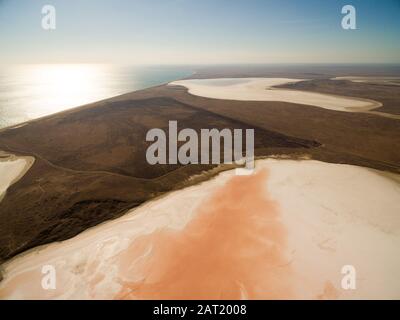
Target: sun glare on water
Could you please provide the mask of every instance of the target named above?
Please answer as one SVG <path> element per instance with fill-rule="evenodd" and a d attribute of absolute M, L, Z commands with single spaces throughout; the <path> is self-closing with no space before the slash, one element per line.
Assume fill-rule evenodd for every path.
<path fill-rule="evenodd" d="M 30 94 L 38 99 L 35 99 L 32 112 L 39 114 L 49 114 L 63 110 L 68 107 L 74 107 L 95 101 L 109 96 L 113 93 L 104 90 L 106 86 L 107 77 L 105 76 L 106 70 L 106 66 L 98 65 L 74 64 L 58 64 L 54 65 L 33 65 L 26 74 L 26 80 L 29 85 Z"/>

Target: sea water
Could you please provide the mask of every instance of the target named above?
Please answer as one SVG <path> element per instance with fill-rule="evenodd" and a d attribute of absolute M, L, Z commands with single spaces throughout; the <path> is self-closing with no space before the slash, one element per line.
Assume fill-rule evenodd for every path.
<path fill-rule="evenodd" d="M 5 127 L 12 126 L 31 120 L 89 103 L 121 94 L 146 88 L 186 77 L 193 73 L 193 68 L 181 66 L 130 66 L 87 64 L 36 64 L 34 65 L 22 65 L 0 66 L 0 129 Z"/>

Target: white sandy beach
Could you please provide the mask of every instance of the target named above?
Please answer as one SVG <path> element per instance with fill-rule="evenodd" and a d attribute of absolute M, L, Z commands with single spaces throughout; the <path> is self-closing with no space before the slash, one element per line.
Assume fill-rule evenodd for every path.
<path fill-rule="evenodd" d="M 9 186 L 18 181 L 29 169 L 32 165 L 34 161 L 34 157 L 19 157 L 5 153 L 0 151 L 0 202 Z"/>
<path fill-rule="evenodd" d="M 32 250 L 11 260 L 4 265 L 4 279 L 0 284 L 0 297 L 7 299 L 29 298 L 84 299 L 210 298 L 253 299 L 347 299 L 358 298 L 369 299 L 400 299 L 400 260 L 398 252 L 400 245 L 400 186 L 398 181 L 377 171 L 355 166 L 332 164 L 309 160 L 303 161 L 268 159 L 256 161 L 256 174 L 249 176 L 235 176 L 234 170 L 221 173 L 216 178 L 170 194 L 141 206 L 120 218 L 90 229 L 71 239 Z M 57 290 L 42 290 L 42 265 L 53 265 L 57 272 Z M 341 268 L 345 265 L 353 265 L 357 273 L 356 290 L 343 290 Z"/>
<path fill-rule="evenodd" d="M 276 86 L 294 82 L 305 81 L 305 79 L 267 78 L 221 78 L 217 79 L 200 79 L 180 80 L 169 83 L 169 85 L 177 85 L 186 87 L 191 94 L 208 98 L 247 101 L 279 101 L 291 103 L 310 105 L 336 111 L 353 112 L 368 111 L 383 106 L 380 102 L 372 100 L 350 97 L 332 95 L 280 88 L 273 88 Z"/>

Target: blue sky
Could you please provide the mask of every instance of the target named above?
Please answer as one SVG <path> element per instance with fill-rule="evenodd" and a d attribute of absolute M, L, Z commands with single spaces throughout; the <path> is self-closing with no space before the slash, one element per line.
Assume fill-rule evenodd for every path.
<path fill-rule="evenodd" d="M 70 62 L 175 64 L 249 63 L 400 63 L 400 0 L 323 0 L 112 0 L 45 0 L 0 0 L 0 63 L 66 63 Z M 57 30 L 46 31 L 41 28 L 41 7 L 46 4 L 52 4 L 56 7 Z M 341 7 L 350 3 L 357 9 L 357 30 L 342 30 L 341 25 Z"/>

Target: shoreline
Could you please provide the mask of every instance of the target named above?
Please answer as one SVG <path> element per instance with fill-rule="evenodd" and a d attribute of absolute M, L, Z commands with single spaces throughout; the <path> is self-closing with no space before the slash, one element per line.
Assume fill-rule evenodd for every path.
<path fill-rule="evenodd" d="M 86 109 L 87 108 L 96 107 L 92 105 L 104 103 L 110 101 L 117 100 L 125 96 L 135 93 L 169 85 L 174 82 L 178 81 L 195 80 L 220 79 L 239 79 L 243 77 L 233 77 L 203 78 L 192 78 L 197 74 L 199 74 L 200 70 L 194 70 L 190 75 L 170 81 L 167 81 L 163 83 L 146 88 L 141 89 L 127 92 L 85 104 L 70 108 L 57 112 L 37 118 L 29 120 L 13 125 L 6 127 L 0 128 L 0 134 L 4 131 L 16 129 L 37 121 L 44 120 L 51 117 L 56 116 L 61 116 L 68 113 Z M 378 105 L 367 110 L 367 113 L 378 115 L 382 114 L 382 116 L 395 119 L 400 119 L 400 117 L 394 114 L 381 112 L 377 111 L 368 112 L 377 108 L 382 107 L 382 103 L 371 99 L 367 99 L 352 97 L 353 99 L 363 101 L 374 102 Z M 351 78 L 356 78 L 352 76 L 346 76 L 344 77 L 326 78 L 333 80 L 347 80 L 351 81 L 350 77 Z M 275 77 L 269 77 L 257 76 L 252 78 L 255 79 L 269 78 L 273 79 Z M 317 91 L 314 93 L 328 96 L 331 94 L 321 93 Z M 278 87 L 272 89 L 276 90 L 291 90 L 289 89 L 283 89 Z M 346 98 L 345 96 L 335 95 L 330 96 L 337 97 L 342 97 Z M 298 92 L 305 92 L 307 91 L 295 90 L 291 91 Z M 304 81 L 307 79 L 293 79 L 299 81 Z M 242 100 L 245 101 L 252 101 L 250 100 Z M 373 77 L 372 75 L 367 77 Z M 400 78 L 398 77 L 392 77 L 395 78 Z"/>
<path fill-rule="evenodd" d="M 218 188 L 222 188 L 229 179 L 244 179 L 243 182 L 244 184 L 245 179 L 252 179 L 248 177 L 242 178 L 235 178 L 234 170 L 235 169 L 221 172 L 205 181 L 203 181 L 195 185 L 186 187 L 182 189 L 169 192 L 155 199 L 149 201 L 136 208 L 130 210 L 124 215 L 117 219 L 105 222 L 98 225 L 94 227 L 88 229 L 76 236 L 70 239 L 63 241 L 59 242 L 55 242 L 42 246 L 31 249 L 5 262 L 2 267 L 5 272 L 3 276 L 4 276 L 4 280 L 0 282 L 0 288 L 4 290 L 5 281 L 9 281 L 8 277 L 10 274 L 9 272 L 11 271 L 11 275 L 14 274 L 15 276 L 20 275 L 27 267 L 32 268 L 32 262 L 31 257 L 38 261 L 40 266 L 41 257 L 50 253 L 49 259 L 45 258 L 42 263 L 51 263 L 54 259 L 54 264 L 57 261 L 63 261 L 64 258 L 60 257 L 56 250 L 54 253 L 56 254 L 50 254 L 51 253 L 54 248 L 60 248 L 66 257 L 70 256 L 68 252 L 73 256 L 77 256 L 74 258 L 67 258 L 72 261 L 62 268 L 72 268 L 75 262 L 79 266 L 81 262 L 85 261 L 86 266 L 81 268 L 85 269 L 83 276 L 92 268 L 91 265 L 94 267 L 92 259 L 88 258 L 79 257 L 76 252 L 87 252 L 88 255 L 92 255 L 93 249 L 89 249 L 95 244 L 99 248 L 105 247 L 108 242 L 110 247 L 117 256 L 123 255 L 124 250 L 128 250 L 130 247 L 127 241 L 128 234 L 137 231 L 127 231 L 130 230 L 138 230 L 138 235 L 142 234 L 147 237 L 152 237 L 151 234 L 157 235 L 157 229 L 156 225 L 159 225 L 159 228 L 171 228 L 172 226 L 171 232 L 177 232 L 178 234 L 184 230 L 190 224 L 193 219 L 197 219 L 199 213 L 196 213 L 196 215 L 191 215 L 198 211 L 199 206 L 202 202 L 203 204 L 208 203 L 207 198 L 209 196 L 199 196 L 198 192 L 202 189 L 205 193 L 205 195 L 209 194 L 209 195 L 213 194 L 212 190 L 218 186 L 219 186 L 215 191 L 219 190 Z M 384 173 L 382 174 L 377 170 L 370 171 L 368 168 L 365 168 L 356 166 L 335 164 L 331 164 L 313 160 L 285 160 L 280 156 L 275 157 L 269 157 L 262 160 L 256 160 L 256 169 L 258 173 L 267 164 L 271 165 L 273 164 L 279 167 L 284 166 L 276 173 L 274 173 L 272 177 L 267 179 L 272 179 L 271 184 L 273 180 L 274 185 L 276 185 L 273 190 L 277 187 L 281 185 L 280 180 L 281 175 L 277 173 L 285 171 L 283 171 L 286 164 L 287 164 L 293 167 L 292 169 L 293 173 L 298 172 L 297 166 L 305 166 L 305 168 L 310 167 L 310 171 L 314 164 L 319 166 L 322 168 L 337 168 L 341 170 L 355 170 L 361 174 L 371 175 L 371 177 L 376 177 L 373 179 L 381 179 L 380 181 L 395 181 L 388 177 L 384 177 Z M 286 212 L 283 220 L 286 226 L 291 230 L 289 234 L 289 240 L 290 246 L 292 246 L 299 242 L 298 237 L 303 237 L 302 235 L 304 230 L 300 233 L 297 232 L 293 233 L 297 228 L 298 223 L 295 223 L 290 217 L 293 215 L 288 212 L 284 211 Z M 309 283 L 313 289 L 308 293 L 303 291 L 298 288 L 295 290 L 301 290 L 296 294 L 306 294 L 307 297 L 309 293 L 310 294 L 316 294 L 322 290 L 321 294 L 323 298 L 334 299 L 337 295 L 329 295 L 332 293 L 329 286 L 324 288 L 324 286 L 321 287 L 321 283 L 313 281 Z M 178 216 L 174 218 L 168 214 L 168 215 L 164 217 L 163 210 L 168 210 L 165 212 L 173 212 L 175 207 L 178 206 L 177 208 L 181 207 L 185 207 L 185 203 L 189 206 L 192 213 L 185 213 L 182 217 L 183 211 L 178 214 L 179 211 L 175 212 Z M 313 248 L 316 248 L 312 250 L 323 250 L 317 254 L 331 255 L 331 250 L 326 248 L 325 244 L 324 239 L 320 239 L 321 247 L 322 248 L 318 249 L 318 245 L 309 243 Z M 295 262 L 296 269 L 304 273 L 307 268 L 307 264 L 303 267 L 303 258 Z M 21 261 L 26 261 L 16 269 L 14 268 L 9 271 L 6 270 L 14 264 L 18 264 L 20 260 Z M 378 219 L 382 219 L 382 225 L 384 226 L 391 225 L 390 220 L 381 217 Z M 285 197 L 279 196 L 281 205 L 285 203 L 289 204 L 293 201 L 288 202 L 285 200 Z M 87 246 L 80 247 L 80 249 L 71 244 L 75 243 L 79 248 L 79 243 L 80 241 L 87 244 Z M 183 202 L 183 197 L 180 201 L 176 200 L 183 194 L 187 195 L 188 198 Z M 91 280 L 99 278 L 95 275 L 94 275 L 87 279 L 87 283 L 92 283 Z M 114 226 L 117 227 L 120 225 L 123 230 L 118 231 L 116 230 L 112 232 Z M 326 275 L 332 277 L 332 270 L 326 269 Z M 279 195 L 275 193 L 279 191 L 281 187 L 271 194 L 274 194 L 274 200 Z M 112 281 L 107 275 L 103 280 L 99 280 L 100 282 L 103 281 Z M 375 218 L 374 213 L 371 218 L 372 225 L 374 225 Z M 151 228 L 149 229 L 141 229 L 139 221 L 143 221 L 143 228 Z M 76 274 L 72 277 L 78 277 L 72 282 L 78 281 L 80 275 Z M 96 297 L 104 298 L 109 299 L 100 292 L 98 293 L 101 295 Z M 287 185 L 287 187 L 294 188 L 293 190 L 296 190 L 297 186 L 293 185 Z M 364 233 L 363 228 L 355 228 L 360 231 L 356 232 L 361 232 L 360 235 Z M 342 207 L 347 211 L 351 212 L 351 207 Z M 101 235 L 103 231 L 110 234 L 104 237 Z M 314 171 L 316 177 L 320 177 L 319 171 Z M 105 271 L 105 269 L 99 265 L 98 273 L 101 270 Z M 379 187 L 372 183 L 371 187 L 376 189 L 377 187 L 379 190 Z M 330 241 L 326 245 L 332 246 L 334 242 Z M 336 284 L 334 284 L 335 289 L 334 291 L 335 293 L 338 289 Z M 303 256 L 305 253 L 303 251 L 311 248 L 304 248 L 302 252 Z M 329 231 L 328 234 L 334 235 L 333 231 Z M 67 247 L 67 252 L 65 252 L 65 249 L 61 249 L 62 247 Z M 398 226 L 394 225 L 390 228 L 398 228 Z M 371 232 L 376 232 L 371 229 L 367 229 L 370 230 L 367 234 Z M 123 236 L 124 232 L 128 232 L 127 236 Z M 326 209 L 322 205 L 321 210 L 327 210 Z M 114 290 L 112 285 L 108 290 Z M 324 221 L 325 218 L 320 217 L 321 221 Z M 320 186 L 316 185 L 317 189 L 320 190 Z M 359 201 L 362 199 L 357 197 L 356 200 Z M 93 269 L 87 276 L 95 271 Z M 68 299 L 68 294 L 63 297 Z M 140 243 L 140 235 L 137 241 Z M 359 259 L 363 259 L 362 253 Z M 215 186 L 210 189 L 209 185 Z M 339 195 L 341 191 L 340 188 L 338 189 Z M 400 178 L 400 176 L 396 175 L 397 179 Z M 322 181 L 325 178 L 318 178 Z M 318 219 L 313 222 L 313 223 L 317 223 Z M 333 187 L 335 184 L 329 183 Z M 242 195 L 246 198 L 246 193 Z M 331 197 L 335 198 L 335 193 Z M 130 227 L 129 223 L 134 223 Z M 377 239 L 381 239 L 376 234 Z M 68 272 L 68 270 L 61 269 L 66 272 Z M 392 209 L 387 212 L 391 212 L 394 210 Z M 326 192 L 324 188 L 321 191 Z M 168 223 L 169 219 L 174 219 L 169 222 Z M 192 191 L 194 190 L 199 190 L 196 192 Z M 301 219 L 299 223 L 303 223 Z M 112 259 L 110 255 L 108 259 Z M 332 255 L 330 259 L 334 259 Z M 82 283 L 82 279 L 78 282 Z M 350 174 L 345 174 L 346 177 Z M 358 175 L 353 176 L 358 178 Z M 398 186 L 399 181 L 396 181 Z M 131 240 L 136 244 L 136 241 Z M 289 176 L 286 179 L 290 178 L 290 174 Z M 131 239 L 136 239 L 136 236 L 135 237 Z M 303 158 L 307 158 L 304 155 Z M 301 196 L 301 192 L 300 194 L 297 196 Z M 173 227 L 174 224 L 177 227 Z M 120 247 L 121 245 L 120 249 L 115 249 Z M 108 261 L 103 259 L 102 261 Z M 135 262 L 135 259 L 131 260 Z M 357 182 L 359 183 L 364 184 L 361 182 Z M 65 262 L 61 263 L 64 265 Z M 242 184 L 241 182 L 238 186 Z M 335 203 L 334 201 L 331 205 Z M 152 215 L 157 215 L 153 217 Z M 165 226 L 163 221 L 165 221 Z M 292 239 L 297 239 L 296 241 Z M 296 258 L 298 255 L 296 253 Z M 303 257 L 301 255 L 298 257 Z M 93 284 L 96 286 L 98 284 Z M 158 212 L 161 210 L 161 213 Z M 180 213 L 181 217 L 179 218 Z M 345 179 L 349 179 L 348 177 Z M 297 183 L 301 183 L 300 181 Z M 272 192 L 272 190 L 268 191 Z M 263 213 L 265 209 L 264 207 Z M 330 211 L 326 211 L 327 213 Z M 172 223 L 172 225 L 168 224 Z M 62 282 L 65 280 L 61 280 Z M 294 283 L 296 283 L 297 279 Z M 118 292 L 118 290 L 114 292 Z M 321 198 L 324 199 L 324 197 Z M 297 205 L 294 206 L 297 207 Z M 110 244 L 113 243 L 113 245 Z M 73 294 L 73 292 L 70 293 Z"/>
<path fill-rule="evenodd" d="M 399 172 L 398 152 L 392 148 L 398 139 L 398 126 L 394 120 L 357 113 L 346 113 L 284 103 L 242 102 L 208 99 L 189 95 L 183 87 L 169 87 L 164 85 L 125 94 L 116 98 L 64 111 L 62 115 L 51 115 L 44 121 L 33 120 L 35 124 L 24 126 L 0 134 L 0 148 L 14 150 L 23 155 L 38 155 L 28 177 L 3 199 L 0 209 L 3 218 L 0 256 L 5 262 L 17 253 L 51 242 L 70 238 L 89 228 L 122 215 L 130 209 L 166 193 L 207 178 L 198 174 L 211 167 L 187 166 L 149 166 L 143 157 L 146 146 L 137 142 L 143 141 L 148 129 L 165 125 L 170 118 L 177 118 L 182 126 L 199 130 L 203 128 L 256 128 L 256 158 L 266 156 L 288 154 L 293 158 L 308 152 L 314 159 L 330 163 L 344 163 L 394 172 Z M 317 80 L 311 85 L 324 91 L 325 82 Z M 21 221 L 32 221 L 31 226 L 12 219 L 14 215 L 19 216 Z M 343 92 L 347 90 L 348 84 L 339 84 Z M 34 219 L 38 216 L 44 216 L 43 220 Z M 42 179 L 39 186 L 38 179 Z"/>
<path fill-rule="evenodd" d="M 5 176 L 7 172 L 10 176 L 11 171 L 11 177 L 9 176 L 6 182 L 2 181 L 0 185 L 0 204 L 6 194 L 8 188 L 20 180 L 29 170 L 35 162 L 35 158 L 31 156 L 19 156 L 0 150 L 0 172 L 5 169 L 1 167 L 6 165 L 8 167 L 2 175 Z M 25 163 L 22 168 L 18 167 L 15 163 L 19 161 L 23 160 Z M 14 164 L 14 168 L 9 166 L 10 162 L 14 162 Z"/>
<path fill-rule="evenodd" d="M 56 241 L 37 246 L 24 251 L 1 263 L 0 264 L 0 285 L 1 283 L 1 269 L 14 260 L 22 257 L 28 254 L 33 254 L 42 250 L 53 244 L 68 241 L 86 232 L 90 232 L 94 229 L 122 218 L 131 211 L 141 209 L 152 202 L 161 200 L 173 193 L 178 192 L 191 187 L 200 185 L 206 182 L 213 180 L 221 174 L 228 171 L 234 171 L 239 168 L 243 168 L 243 165 L 229 164 L 220 164 L 213 168 L 206 170 L 199 174 L 195 174 L 186 178 L 185 180 L 181 182 L 177 188 L 156 196 L 128 210 L 120 216 L 109 220 L 104 221 L 96 225 L 86 229 L 75 236 L 66 240 Z M 297 161 L 316 160 L 312 158 L 312 155 L 305 153 L 300 154 L 281 154 L 255 157 L 255 162 L 271 159 L 276 160 L 286 160 Z M 388 172 L 388 177 L 392 178 L 398 176 L 398 180 L 400 183 L 400 172 L 399 174 Z M 387 172 L 366 167 L 364 169 L 369 169 L 375 172 Z M 334 163 L 326 162 L 328 164 L 332 164 Z M 171 174 L 175 172 L 175 171 L 168 173 Z M 0 198 L 0 204 L 1 202 L 1 196 Z"/>
<path fill-rule="evenodd" d="M 282 102 L 313 106 L 335 111 L 350 112 L 364 112 L 373 110 L 383 106 L 381 102 L 370 99 L 337 95 L 307 91 L 289 89 L 278 87 L 299 82 L 310 81 L 310 79 L 305 79 L 271 78 L 263 77 L 265 78 L 222 78 L 194 79 L 173 81 L 168 84 L 170 86 L 182 86 L 186 88 L 191 95 L 214 99 L 242 101 L 267 101 Z M 359 105 L 362 101 L 366 105 Z M 341 104 L 347 104 L 347 106 Z"/>
<path fill-rule="evenodd" d="M 124 218 L 130 211 L 141 210 L 153 202 L 162 200 L 172 194 L 188 188 L 199 186 L 202 184 L 217 178 L 219 175 L 230 171 L 234 172 L 237 168 L 243 168 L 243 165 L 229 164 L 221 164 L 202 172 L 202 173 L 187 177 L 177 188 L 156 196 L 144 202 L 139 205 L 127 210 L 127 212 L 116 218 L 104 221 L 81 232 L 75 236 L 66 240 L 56 241 L 31 248 L 16 255 L 0 264 L 0 269 L 10 263 L 14 260 L 22 257 L 28 254 L 33 254 L 42 250 L 53 244 L 68 241 L 85 233 L 90 232 L 94 229 Z M 284 160 L 296 162 L 307 161 L 315 161 L 331 165 L 338 165 L 358 167 L 370 171 L 394 182 L 400 185 L 400 172 L 397 173 L 389 171 L 376 169 L 359 165 L 349 164 L 343 163 L 343 164 L 314 159 L 311 154 L 303 153 L 301 154 L 280 154 L 255 157 L 255 163 L 270 160 Z M 22 178 L 30 168 L 29 167 L 13 184 Z M 33 157 L 26 156 L 26 158 L 33 158 L 32 164 L 35 162 Z M 0 150 L 0 164 L 1 162 L 1 153 L 4 152 Z M 19 156 L 11 155 L 20 158 L 25 156 Z M 0 284 L 1 282 L 1 275 L 0 277 Z"/>
<path fill-rule="evenodd" d="M 127 92 L 123 93 L 113 96 L 91 102 L 86 104 L 80 105 L 63 110 L 47 115 L 32 119 L 6 127 L 0 128 L 0 134 L 5 131 L 10 130 L 17 129 L 24 126 L 28 125 L 37 121 L 45 120 L 54 116 L 61 116 L 69 112 L 73 112 L 86 109 L 86 108 L 95 107 L 95 105 L 118 99 L 126 95 L 128 95 L 142 91 L 144 91 L 155 88 L 167 85 L 171 80 L 164 82 L 159 84 L 145 88 Z M 174 81 L 183 80 L 192 77 L 197 71 L 193 71 L 190 75 L 180 78 L 173 80 Z"/>
<path fill-rule="evenodd" d="M 400 84 L 400 78 L 398 75 L 397 77 L 393 76 L 390 77 L 388 76 L 343 76 L 341 77 L 336 77 L 331 79 L 334 80 L 347 80 L 353 82 L 359 83 L 378 84 L 397 86 L 399 86 Z M 397 80 L 397 83 L 396 81 L 392 80 Z"/>

